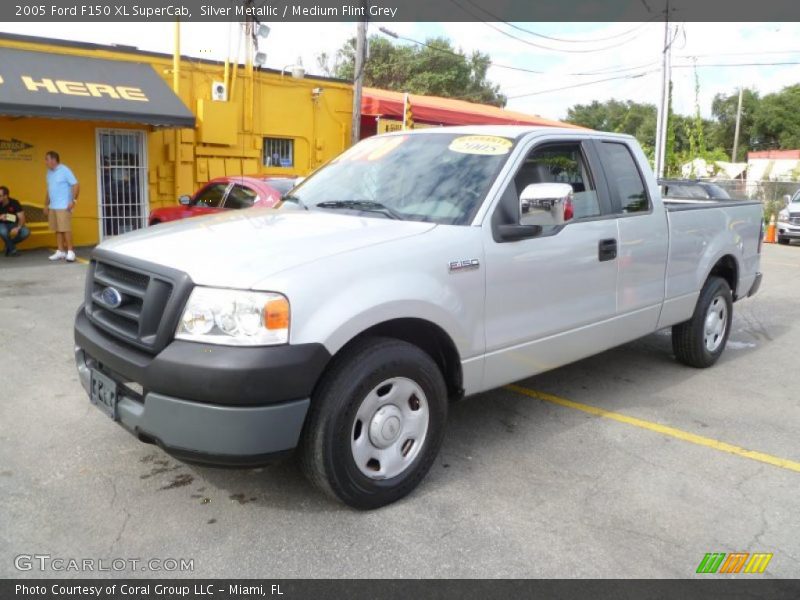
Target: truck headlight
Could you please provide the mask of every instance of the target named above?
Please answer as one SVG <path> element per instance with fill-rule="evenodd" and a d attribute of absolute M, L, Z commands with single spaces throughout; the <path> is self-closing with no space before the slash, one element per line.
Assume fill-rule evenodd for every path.
<path fill-rule="evenodd" d="M 192 291 L 177 328 L 175 337 L 182 340 L 234 346 L 262 346 L 288 343 L 290 312 L 287 298 L 278 293 L 256 292 L 200 287 L 196 287 Z"/>
<path fill-rule="evenodd" d="M 789 217 L 789 213 L 788 210 L 784 209 L 785 210 L 781 210 L 778 214 L 778 218 L 779 220 L 788 221 Z"/>

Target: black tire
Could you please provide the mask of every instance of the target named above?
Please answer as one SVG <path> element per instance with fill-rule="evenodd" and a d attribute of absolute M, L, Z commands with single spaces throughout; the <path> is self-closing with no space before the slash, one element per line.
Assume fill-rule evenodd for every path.
<path fill-rule="evenodd" d="M 677 360 L 686 365 L 697 368 L 706 368 L 715 364 L 725 349 L 732 322 L 732 292 L 726 280 L 716 276 L 710 276 L 701 291 L 692 319 L 672 327 L 672 342 L 673 350 Z M 724 302 L 726 311 L 725 318 L 725 327 L 718 346 L 712 352 L 706 347 L 705 332 L 706 319 L 711 304 L 718 296 Z"/>
<path fill-rule="evenodd" d="M 443 439 L 448 408 L 447 391 L 441 371 L 429 355 L 414 345 L 396 339 L 376 337 L 359 341 L 335 358 L 312 396 L 310 409 L 300 441 L 299 454 L 301 468 L 312 483 L 331 496 L 356 509 L 374 509 L 396 501 L 410 493 L 427 474 L 437 455 Z M 408 378 L 420 387 L 426 398 L 428 413 L 427 432 L 416 455 L 399 475 L 385 479 L 374 479 L 366 476 L 358 467 L 351 446 L 358 411 L 367 395 L 383 382 L 394 377 Z"/>
<path fill-rule="evenodd" d="M 780 237 L 778 239 L 778 243 L 784 245 L 789 245 L 790 243 L 790 238 Z"/>

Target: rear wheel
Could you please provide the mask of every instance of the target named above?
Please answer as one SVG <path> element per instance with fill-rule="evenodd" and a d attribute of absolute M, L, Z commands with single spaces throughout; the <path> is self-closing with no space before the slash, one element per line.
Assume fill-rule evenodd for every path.
<path fill-rule="evenodd" d="M 729 333 L 732 319 L 732 293 L 727 281 L 720 277 L 712 276 L 706 282 L 701 292 L 693 315 L 691 319 L 672 328 L 672 340 L 673 350 L 677 359 L 686 365 L 698 368 L 710 367 L 716 362 L 724 350 Z"/>
<path fill-rule="evenodd" d="M 313 395 L 311 408 L 300 443 L 301 466 L 310 480 L 325 492 L 351 506 L 361 509 L 378 508 L 402 498 L 414 489 L 430 469 L 442 442 L 447 412 L 447 394 L 444 380 L 438 367 L 428 354 L 412 344 L 388 338 L 370 338 L 359 342 L 336 359 Z"/>

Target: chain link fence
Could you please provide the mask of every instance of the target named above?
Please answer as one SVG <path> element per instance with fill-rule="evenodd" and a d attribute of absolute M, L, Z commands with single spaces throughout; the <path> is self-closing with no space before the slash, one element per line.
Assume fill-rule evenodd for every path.
<path fill-rule="evenodd" d="M 704 179 L 710 183 L 713 183 L 727 191 L 731 198 L 738 199 L 758 200 L 763 204 L 765 219 L 768 223 L 770 218 L 785 206 L 784 197 L 794 195 L 800 188 L 800 181 L 736 180 L 714 179 Z"/>
<path fill-rule="evenodd" d="M 742 180 L 704 179 L 710 183 L 713 183 L 726 190 L 732 198 L 743 199 L 758 200 L 765 204 L 772 201 L 782 200 L 785 195 L 793 195 L 800 187 L 800 182 L 780 181 L 752 181 Z"/>

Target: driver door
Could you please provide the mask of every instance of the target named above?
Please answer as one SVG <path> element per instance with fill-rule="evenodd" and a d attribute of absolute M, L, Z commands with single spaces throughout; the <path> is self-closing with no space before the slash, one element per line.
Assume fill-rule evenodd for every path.
<path fill-rule="evenodd" d="M 614 319 L 616 308 L 617 270 L 616 253 L 617 227 L 603 175 L 592 144 L 577 137 L 535 143 L 528 148 L 492 214 L 492 227 L 485 227 L 486 299 L 486 352 L 484 390 L 506 384 L 593 354 L 611 346 L 605 321 Z M 526 223 L 520 208 L 520 197 L 526 186 L 543 183 L 569 184 L 573 191 L 570 210 L 553 224 L 543 224 L 541 232 L 526 239 L 507 240 L 498 234 L 498 225 Z"/>

